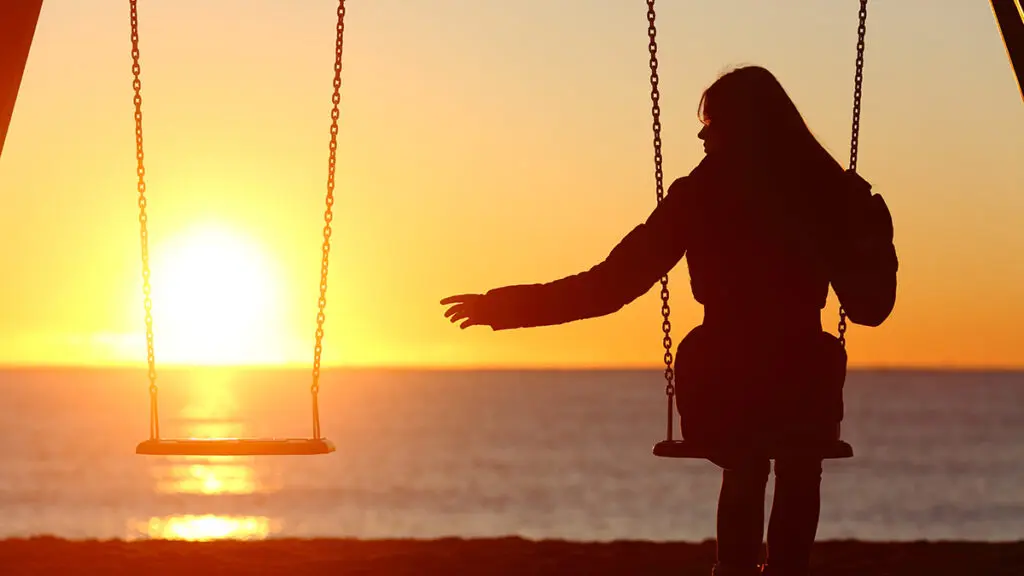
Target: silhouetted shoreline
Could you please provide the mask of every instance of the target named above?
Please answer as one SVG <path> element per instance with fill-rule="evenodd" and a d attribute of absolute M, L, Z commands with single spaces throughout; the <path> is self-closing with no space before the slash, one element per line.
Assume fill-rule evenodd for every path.
<path fill-rule="evenodd" d="M 488 539 L 385 540 L 334 539 L 192 542 L 150 540 L 131 542 L 40 538 L 0 540 L 0 572 L 6 576 L 55 574 L 120 575 L 286 574 L 319 575 L 460 575 L 465 574 L 508 575 L 645 575 L 708 576 L 714 557 L 714 542 L 692 543 L 627 541 L 603 542 L 532 541 L 516 537 Z M 1004 543 L 962 542 L 890 542 L 830 541 L 816 543 L 813 555 L 813 574 L 835 576 L 901 575 L 907 576 L 1024 575 L 1024 540 Z"/>

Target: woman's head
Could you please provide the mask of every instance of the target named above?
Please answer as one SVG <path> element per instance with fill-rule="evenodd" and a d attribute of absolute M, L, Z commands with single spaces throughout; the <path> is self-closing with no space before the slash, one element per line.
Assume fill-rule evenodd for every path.
<path fill-rule="evenodd" d="M 705 149 L 708 153 L 729 152 L 762 154 L 775 157 L 780 153 L 799 156 L 827 154 L 811 133 L 795 105 L 777 79 L 767 70 L 758 66 L 748 66 L 735 69 L 723 75 L 704 91 L 699 104 L 698 115 L 704 127 L 698 136 L 705 141 Z"/>

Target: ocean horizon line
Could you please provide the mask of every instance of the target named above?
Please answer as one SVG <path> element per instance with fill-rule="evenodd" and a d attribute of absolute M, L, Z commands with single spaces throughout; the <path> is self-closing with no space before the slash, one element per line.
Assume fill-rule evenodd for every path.
<path fill-rule="evenodd" d="M 481 372 L 528 372 L 551 373 L 568 372 L 583 373 L 662 372 L 665 366 L 651 365 L 458 365 L 451 364 L 332 364 L 322 366 L 321 372 Z M 922 374 L 932 373 L 953 374 L 1015 374 L 1024 373 L 1024 366 L 987 366 L 899 365 L 864 365 L 850 367 L 847 372 L 875 374 L 879 373 Z M 157 372 L 208 371 L 300 372 L 312 370 L 311 364 L 171 364 L 157 364 Z M 145 364 L 46 364 L 42 363 L 8 364 L 0 363 L 0 372 L 79 371 L 112 371 L 121 372 L 144 371 L 148 368 Z"/>

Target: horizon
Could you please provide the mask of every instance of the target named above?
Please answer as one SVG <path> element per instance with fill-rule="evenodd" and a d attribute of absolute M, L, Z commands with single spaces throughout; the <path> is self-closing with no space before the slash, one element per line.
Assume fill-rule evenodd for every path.
<path fill-rule="evenodd" d="M 448 365 L 387 365 L 352 364 L 348 365 L 323 365 L 320 373 L 349 371 L 354 372 L 370 371 L 391 372 L 600 372 L 651 372 L 661 374 L 665 366 L 649 365 L 612 365 L 602 366 L 528 365 L 518 366 L 454 364 Z M 985 367 L 973 366 L 957 367 L 893 365 L 862 366 L 849 367 L 848 373 L 903 373 L 986 374 L 1024 374 L 1024 366 L 993 366 Z M 312 367 L 296 363 L 292 364 L 263 365 L 253 364 L 238 365 L 222 364 L 195 365 L 179 364 L 160 365 L 157 370 L 158 379 L 161 373 L 202 372 L 310 372 Z M 146 371 L 147 365 L 135 363 L 109 364 L 51 364 L 0 364 L 0 372 L 41 371 Z"/>

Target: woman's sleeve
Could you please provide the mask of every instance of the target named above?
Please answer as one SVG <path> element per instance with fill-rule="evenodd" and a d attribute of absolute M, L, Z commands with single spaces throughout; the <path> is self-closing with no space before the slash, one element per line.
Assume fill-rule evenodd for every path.
<path fill-rule="evenodd" d="M 671 186 L 665 198 L 645 221 L 627 234 L 603 261 L 586 271 L 548 283 L 502 287 L 489 291 L 487 296 L 491 325 L 495 330 L 559 324 L 611 314 L 644 294 L 679 262 L 686 250 L 686 214 L 693 204 L 694 188 L 691 176 L 678 179 Z"/>
<path fill-rule="evenodd" d="M 889 210 L 882 196 L 871 192 L 871 186 L 854 172 L 847 172 L 841 207 L 844 225 L 840 231 L 829 279 L 850 321 L 867 326 L 879 326 L 888 318 L 894 308 L 897 291 L 897 275 L 899 264 L 894 243 L 893 221 Z"/>

